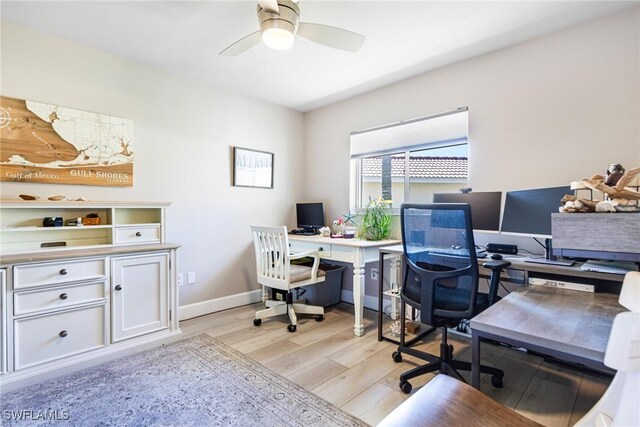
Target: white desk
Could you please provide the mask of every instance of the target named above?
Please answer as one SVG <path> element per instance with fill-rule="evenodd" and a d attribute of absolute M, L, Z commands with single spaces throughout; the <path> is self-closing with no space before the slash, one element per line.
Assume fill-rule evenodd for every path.
<path fill-rule="evenodd" d="M 356 239 L 334 239 L 326 237 L 312 236 L 289 235 L 290 249 L 294 252 L 316 250 L 320 251 L 320 258 L 353 264 L 353 290 L 355 318 L 354 334 L 361 337 L 364 333 L 363 316 L 365 289 L 365 263 L 378 260 L 378 251 L 381 247 L 400 244 L 401 240 L 391 240 L 371 241 Z"/>

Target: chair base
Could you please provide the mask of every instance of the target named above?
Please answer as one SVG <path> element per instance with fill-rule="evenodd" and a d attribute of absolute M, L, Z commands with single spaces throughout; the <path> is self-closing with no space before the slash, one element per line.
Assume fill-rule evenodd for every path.
<path fill-rule="evenodd" d="M 260 310 L 255 313 L 254 322 L 256 326 L 260 324 L 262 319 L 281 315 L 288 314 L 291 323 L 288 326 L 288 330 L 293 333 L 296 329 L 297 321 L 297 314 L 308 314 L 315 315 L 317 321 L 323 320 L 324 311 L 324 307 L 297 303 L 290 303 L 283 301 L 268 300 L 266 302 L 267 308 Z"/>
<path fill-rule="evenodd" d="M 437 356 L 417 350 L 413 348 L 401 346 L 392 355 L 394 361 L 399 362 L 402 360 L 401 354 L 405 353 L 421 359 L 427 361 L 427 364 L 419 366 L 401 374 L 399 388 L 406 393 L 410 393 L 412 388 L 411 384 L 408 381 L 413 378 L 432 372 L 436 372 L 450 376 L 467 383 L 458 370 L 467 371 L 471 371 L 471 363 L 457 360 L 453 360 L 453 346 L 447 344 L 447 327 L 442 328 L 442 341 L 440 345 L 440 356 Z M 504 372 L 499 369 L 482 365 L 480 368 L 481 373 L 492 375 L 492 385 L 497 388 L 501 388 L 503 382 Z"/>

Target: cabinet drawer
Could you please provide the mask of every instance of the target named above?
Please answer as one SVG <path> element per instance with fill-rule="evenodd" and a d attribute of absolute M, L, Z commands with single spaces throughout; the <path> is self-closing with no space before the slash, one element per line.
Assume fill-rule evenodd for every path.
<path fill-rule="evenodd" d="M 134 244 L 160 242 L 161 240 L 160 229 L 160 225 L 152 225 L 154 226 L 134 227 L 117 227 L 115 233 L 115 244 Z"/>
<path fill-rule="evenodd" d="M 290 249 L 292 253 L 304 252 L 311 251 L 319 251 L 320 258 L 327 258 L 331 257 L 332 249 L 332 245 L 312 242 L 290 241 Z"/>
<path fill-rule="evenodd" d="M 105 259 L 91 259 L 89 260 L 82 260 L 68 261 L 44 264 L 36 264 L 15 266 L 13 270 L 14 278 L 13 283 L 15 289 L 19 289 L 46 285 L 80 281 L 101 278 L 105 276 Z"/>
<path fill-rule="evenodd" d="M 96 306 L 43 316 L 14 320 L 14 341 L 15 369 L 18 370 L 96 349 L 105 346 L 105 304 Z"/>
<path fill-rule="evenodd" d="M 77 305 L 103 301 L 105 300 L 105 288 L 106 284 L 102 282 L 70 286 L 58 287 L 51 289 L 32 291 L 18 292 L 14 293 L 14 315 L 18 316 L 26 314 L 58 309 Z"/>

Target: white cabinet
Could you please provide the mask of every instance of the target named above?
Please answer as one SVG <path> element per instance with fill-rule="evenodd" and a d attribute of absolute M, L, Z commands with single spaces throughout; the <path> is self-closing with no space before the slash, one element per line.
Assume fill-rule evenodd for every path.
<path fill-rule="evenodd" d="M 6 333 L 6 320 L 7 322 L 5 298 L 6 292 L 6 269 L 0 269 L 0 341 L 0 375 L 5 373 L 7 370 L 7 356 Z"/>
<path fill-rule="evenodd" d="M 168 328 L 169 324 L 168 291 L 167 283 L 169 274 L 168 267 L 169 260 L 167 254 L 160 254 L 156 255 L 132 256 L 112 258 L 111 262 L 112 324 L 112 341 L 116 342 L 144 334 Z"/>
<path fill-rule="evenodd" d="M 180 334 L 177 318 L 177 280 L 175 268 L 177 246 L 165 242 L 165 208 L 170 204 L 153 202 L 93 202 L 1 201 L 0 214 L 0 388 L 5 392 L 87 366 L 95 361 L 118 357 L 137 348 Z M 61 217 L 65 220 L 83 218 L 87 221 L 83 226 L 43 227 L 44 217 Z"/>

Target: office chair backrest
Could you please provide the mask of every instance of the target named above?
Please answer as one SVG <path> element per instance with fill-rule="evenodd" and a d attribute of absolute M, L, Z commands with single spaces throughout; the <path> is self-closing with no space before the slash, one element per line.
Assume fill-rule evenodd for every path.
<path fill-rule="evenodd" d="M 259 282 L 267 286 L 270 284 L 281 284 L 289 281 L 290 274 L 289 247 L 287 231 L 285 226 L 270 227 L 256 226 L 251 225 L 251 229 L 253 237 L 256 262 L 256 266 Z"/>
<path fill-rule="evenodd" d="M 474 312 L 478 286 L 478 269 L 469 204 L 403 204 L 401 208 L 401 222 L 405 260 L 405 275 L 402 293 L 403 300 L 413 306 L 420 309 L 422 323 L 434 325 L 432 316 L 455 319 L 471 318 Z M 436 303 L 436 299 L 444 302 Z M 436 298 L 436 292 L 441 294 Z"/>

